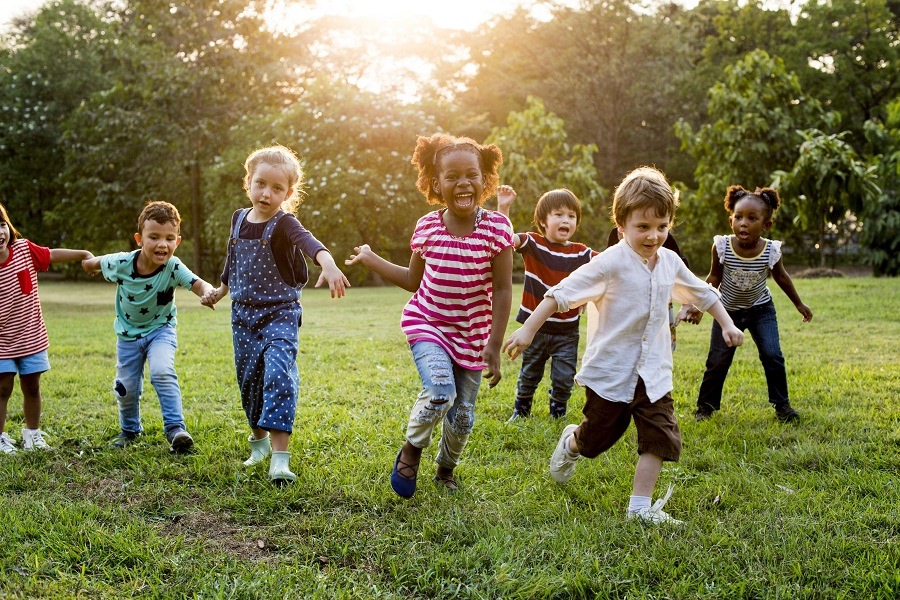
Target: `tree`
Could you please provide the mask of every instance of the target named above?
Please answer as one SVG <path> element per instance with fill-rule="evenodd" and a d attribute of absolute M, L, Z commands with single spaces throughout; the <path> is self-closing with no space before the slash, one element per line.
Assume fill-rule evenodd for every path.
<path fill-rule="evenodd" d="M 708 253 L 708 240 L 714 233 L 727 227 L 727 214 L 722 208 L 721 201 L 729 185 L 739 184 L 749 188 L 771 185 L 773 171 L 790 169 L 796 161 L 802 138 L 798 131 L 816 127 L 824 129 L 836 122 L 837 116 L 823 110 L 819 101 L 804 94 L 796 75 L 787 71 L 782 61 L 762 51 L 753 51 L 725 70 L 724 80 L 709 89 L 709 123 L 702 125 L 696 133 L 686 121 L 676 123 L 676 131 L 683 144 L 683 148 L 697 160 L 695 179 L 698 185 L 696 193 L 685 196 L 679 215 L 687 235 L 679 237 L 692 260 Z"/>
<path fill-rule="evenodd" d="M 846 238 L 846 232 L 839 227 L 849 213 L 860 215 L 864 208 L 882 194 L 875 181 L 875 167 L 867 165 L 844 139 L 849 132 L 827 135 L 816 129 L 810 129 L 800 133 L 803 139 L 797 160 L 789 172 L 775 171 L 773 185 L 778 188 L 787 205 L 795 215 L 793 222 L 807 231 L 812 231 L 819 260 L 819 266 L 825 267 L 828 253 L 835 256 L 838 244 L 835 239 Z"/>
<path fill-rule="evenodd" d="M 500 146 L 504 153 L 504 161 L 500 169 L 501 181 L 511 185 L 516 189 L 521 201 L 513 205 L 511 216 L 515 225 L 522 226 L 533 221 L 534 204 L 543 193 L 556 188 L 568 188 L 581 200 L 583 207 L 583 223 L 579 223 L 580 234 L 588 239 L 600 239 L 601 226 L 608 226 L 608 218 L 603 218 L 605 193 L 600 184 L 593 157 L 597 150 L 595 145 L 569 144 L 564 121 L 553 113 L 548 113 L 541 99 L 529 97 L 526 109 L 508 114 L 505 127 L 494 129 L 486 141 Z"/>

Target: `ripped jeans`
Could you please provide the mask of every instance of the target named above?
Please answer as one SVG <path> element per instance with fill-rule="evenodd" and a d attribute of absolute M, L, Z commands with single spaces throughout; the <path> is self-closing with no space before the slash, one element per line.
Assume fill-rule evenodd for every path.
<path fill-rule="evenodd" d="M 411 345 L 413 357 L 422 382 L 422 387 L 410 415 L 406 433 L 407 440 L 418 449 L 430 446 L 435 428 L 443 418 L 443 427 L 436 464 L 452 470 L 457 464 L 473 427 L 475 403 L 483 372 L 461 368 L 455 364 L 446 351 L 438 344 L 422 340 Z"/>

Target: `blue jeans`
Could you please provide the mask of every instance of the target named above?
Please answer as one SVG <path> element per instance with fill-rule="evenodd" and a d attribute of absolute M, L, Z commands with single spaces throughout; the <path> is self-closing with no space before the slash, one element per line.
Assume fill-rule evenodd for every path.
<path fill-rule="evenodd" d="M 544 374 L 546 362 L 551 360 L 550 375 L 551 386 L 549 390 L 550 406 L 550 416 L 561 417 L 566 414 L 567 404 L 572 392 L 576 370 L 579 333 L 576 329 L 573 333 L 563 334 L 549 334 L 537 332 L 532 343 L 522 354 L 522 364 L 517 384 L 515 411 L 524 416 L 530 415 L 535 391 Z"/>
<path fill-rule="evenodd" d="M 776 406 L 789 403 L 785 364 L 781 349 L 775 307 L 772 301 L 764 304 L 741 310 L 728 311 L 736 327 L 742 331 L 748 330 L 757 346 L 767 382 L 769 402 Z M 698 410 L 719 410 L 724 383 L 733 359 L 736 347 L 728 347 L 724 342 L 720 325 L 714 321 L 712 327 L 709 352 L 697 402 Z"/>
<path fill-rule="evenodd" d="M 414 342 L 411 348 L 414 360 L 422 382 L 422 388 L 411 412 L 407 427 L 406 438 L 416 448 L 425 448 L 430 445 L 435 427 L 443 420 L 443 427 L 438 454 L 435 460 L 442 467 L 453 469 L 458 463 L 474 424 L 474 409 L 483 372 L 463 368 L 456 365 L 441 346 L 430 341 Z"/>
<path fill-rule="evenodd" d="M 176 328 L 167 325 L 158 328 L 146 336 L 134 341 L 119 339 L 117 343 L 117 360 L 114 392 L 118 403 L 121 429 L 126 432 L 137 433 L 142 432 L 140 409 L 140 402 L 142 395 L 144 363 L 149 362 L 150 379 L 159 399 L 163 421 L 166 433 L 179 428 L 184 428 L 181 392 L 174 366 L 174 360 L 177 347 Z"/>

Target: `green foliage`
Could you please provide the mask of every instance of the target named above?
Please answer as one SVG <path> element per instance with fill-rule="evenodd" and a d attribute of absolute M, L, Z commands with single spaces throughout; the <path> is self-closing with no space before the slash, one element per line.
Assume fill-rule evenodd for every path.
<path fill-rule="evenodd" d="M 476 425 L 457 472 L 462 489 L 455 495 L 442 494 L 432 483 L 437 442 L 424 451 L 417 494 L 408 502 L 393 495 L 387 478 L 420 384 L 397 319 L 409 294 L 397 288 L 354 288 L 338 302 L 322 290 L 305 290 L 299 361 L 302 389 L 290 452 L 298 482 L 285 490 L 268 485 L 264 465 L 244 469 L 248 432 L 235 381 L 227 301 L 210 312 L 185 290 L 178 290 L 178 370 L 188 428 L 196 439 L 195 454 L 169 455 L 155 393 L 147 379 L 142 409 L 145 434 L 122 453 L 106 446 L 118 431 L 117 406 L 110 387 L 115 372 L 114 287 L 107 283 L 70 285 L 42 281 L 40 291 L 51 340 L 52 370 L 42 376 L 43 418 L 53 452 L 0 457 L 0 507 L 4 544 L 0 545 L 0 596 L 14 598 L 480 598 L 665 598 L 710 600 L 725 598 L 866 598 L 888 600 L 900 595 L 900 517 L 896 509 L 900 452 L 900 356 L 888 350 L 900 335 L 895 281 L 869 278 L 794 280 L 801 295 L 816 313 L 813 322 L 803 324 L 785 294 L 774 293 L 793 403 L 803 416 L 797 427 L 778 424 L 768 403 L 764 374 L 751 339 L 737 351 L 720 412 L 710 421 L 696 424 L 691 417 L 708 345 L 710 322 L 678 328 L 673 395 L 685 445 L 680 463 L 666 463 L 657 488 L 677 487 L 665 510 L 686 523 L 678 529 L 645 526 L 624 519 L 637 453 L 633 426 L 608 453 L 580 462 L 573 480 L 560 487 L 547 474 L 547 461 L 564 424 L 579 421 L 585 394 L 576 390 L 563 423 L 547 417 L 547 379 L 539 389 L 532 418 L 508 425 L 520 362 L 504 360 L 501 384 L 479 392 Z M 17 385 L 5 429 L 17 440 L 24 419 Z"/>
<path fill-rule="evenodd" d="M 570 145 L 563 120 L 547 110 L 539 98 L 529 97 L 525 110 L 509 113 L 505 127 L 494 129 L 486 142 L 497 144 L 504 152 L 504 161 L 500 168 L 501 182 L 514 186 L 521 200 L 514 205 L 510 216 L 516 227 L 528 227 L 524 224 L 532 223 L 535 203 L 542 194 L 553 189 L 568 188 L 578 197 L 582 204 L 583 213 L 579 239 L 595 240 L 591 244 L 597 245 L 602 233 L 609 228 L 609 219 L 604 202 L 607 194 L 600 185 L 592 156 L 598 151 L 595 145 Z"/>
<path fill-rule="evenodd" d="M 695 176 L 698 186 L 697 193 L 685 196 L 681 210 L 687 235 L 679 238 L 694 257 L 699 239 L 703 248 L 708 248 L 710 237 L 727 227 L 727 214 L 720 201 L 730 185 L 741 185 L 751 189 L 771 185 L 773 171 L 789 169 L 797 159 L 802 138 L 798 130 L 833 125 L 838 115 L 824 112 L 819 101 L 804 94 L 796 75 L 787 71 L 781 59 L 770 57 L 765 51 L 753 51 L 736 63 L 725 69 L 725 78 L 709 90 L 709 123 L 701 125 L 697 132 L 685 120 L 676 123 L 676 131 L 684 147 L 697 161 Z"/>

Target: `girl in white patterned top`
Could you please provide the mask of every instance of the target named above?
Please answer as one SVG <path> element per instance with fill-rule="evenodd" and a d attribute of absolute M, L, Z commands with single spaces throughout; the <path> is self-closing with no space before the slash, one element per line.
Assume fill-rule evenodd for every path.
<path fill-rule="evenodd" d="M 782 262 L 781 242 L 760 237 L 773 225 L 773 216 L 781 204 L 776 189 L 760 188 L 751 193 L 738 185 L 728 188 L 724 204 L 729 213 L 733 236 L 715 236 L 712 251 L 712 265 L 707 281 L 720 291 L 723 304 L 738 328 L 749 331 L 757 346 L 766 376 L 769 399 L 775 410 L 776 418 L 783 422 L 797 421 L 799 414 L 789 403 L 785 364 L 781 350 L 775 308 L 766 281 L 769 273 L 793 303 L 805 322 L 812 319 L 812 310 L 802 302 Z M 720 406 L 724 383 L 736 349 L 721 344 L 721 334 L 713 323 L 710 348 L 694 414 L 697 421 L 707 420 Z"/>

